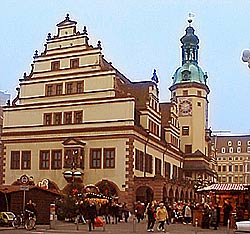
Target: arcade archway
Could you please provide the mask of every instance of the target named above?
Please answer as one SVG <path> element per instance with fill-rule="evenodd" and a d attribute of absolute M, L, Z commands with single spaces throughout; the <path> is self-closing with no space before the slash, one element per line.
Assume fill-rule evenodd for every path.
<path fill-rule="evenodd" d="M 137 188 L 136 193 L 136 201 L 140 201 L 145 203 L 146 204 L 153 201 L 154 195 L 153 191 L 150 187 L 146 186 L 139 186 L 141 187 Z"/>

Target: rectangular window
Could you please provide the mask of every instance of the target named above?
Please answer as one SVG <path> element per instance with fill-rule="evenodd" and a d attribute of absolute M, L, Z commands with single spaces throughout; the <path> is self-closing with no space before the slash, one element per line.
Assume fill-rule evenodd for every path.
<path fill-rule="evenodd" d="M 221 166 L 218 166 L 218 170 L 220 173 L 221 169 Z"/>
<path fill-rule="evenodd" d="M 52 125 L 52 113 L 47 113 L 45 114 L 44 115 L 44 125 Z"/>
<path fill-rule="evenodd" d="M 185 153 L 192 153 L 192 145 L 185 145 Z"/>
<path fill-rule="evenodd" d="M 62 113 L 54 113 L 54 123 L 55 125 L 59 125 L 62 124 Z"/>
<path fill-rule="evenodd" d="M 76 59 L 70 59 L 70 68 L 78 68 L 79 66 L 79 59 L 78 58 Z"/>
<path fill-rule="evenodd" d="M 224 175 L 222 178 L 222 182 L 226 182 L 226 177 Z"/>
<path fill-rule="evenodd" d="M 51 160 L 51 169 L 62 169 L 62 150 L 52 150 L 51 157 L 52 155 Z"/>
<path fill-rule="evenodd" d="M 42 170 L 45 169 L 49 169 L 50 165 L 49 162 L 50 164 L 50 154 L 49 150 L 41 150 L 40 153 L 40 167 L 38 167 Z"/>
<path fill-rule="evenodd" d="M 46 96 L 53 96 L 53 85 L 47 85 L 46 84 L 45 91 Z"/>
<path fill-rule="evenodd" d="M 183 126 L 182 129 L 182 135 L 185 136 L 189 136 L 189 126 Z"/>
<path fill-rule="evenodd" d="M 83 116 L 82 111 L 75 111 L 74 114 L 74 123 L 82 123 L 82 118 Z"/>
<path fill-rule="evenodd" d="M 168 180 L 170 178 L 171 172 L 171 164 L 167 162 L 165 162 L 165 176 Z"/>
<path fill-rule="evenodd" d="M 78 94 L 83 93 L 83 84 L 85 83 L 81 82 L 77 82 L 76 85 L 76 93 Z"/>
<path fill-rule="evenodd" d="M 161 175 L 161 165 L 162 161 L 160 159 L 156 158 L 155 159 L 155 175 Z"/>
<path fill-rule="evenodd" d="M 238 180 L 238 176 L 235 176 L 234 178 L 234 182 L 236 182 L 237 184 Z"/>
<path fill-rule="evenodd" d="M 11 151 L 11 169 L 20 169 L 20 151 Z"/>
<path fill-rule="evenodd" d="M 172 177 L 173 179 L 177 179 L 178 174 L 177 173 L 177 166 L 175 165 L 173 165 L 173 172 Z"/>
<path fill-rule="evenodd" d="M 54 71 L 61 69 L 60 68 L 60 61 L 53 61 L 55 62 L 51 62 L 51 70 Z"/>
<path fill-rule="evenodd" d="M 65 112 L 64 115 L 64 124 L 72 124 L 72 112 Z"/>
<path fill-rule="evenodd" d="M 100 149 L 90 149 L 90 168 L 101 168 L 101 156 L 102 150 Z"/>
<path fill-rule="evenodd" d="M 222 167 L 222 171 L 225 172 L 226 170 L 226 165 L 223 165 Z"/>
<path fill-rule="evenodd" d="M 235 172 L 238 172 L 239 168 L 238 170 L 238 165 L 233 166 L 235 167 Z"/>
<path fill-rule="evenodd" d="M 197 92 L 197 96 L 201 97 L 202 95 L 202 93 L 199 89 Z"/>
<path fill-rule="evenodd" d="M 106 168 L 115 168 L 115 149 L 113 148 L 107 149 L 109 148 L 105 148 L 104 151 L 104 156 L 103 167 Z"/>
<path fill-rule="evenodd" d="M 21 169 L 31 169 L 31 151 L 22 151 L 22 158 Z"/>
<path fill-rule="evenodd" d="M 137 149 L 136 148 L 135 155 L 135 169 L 138 170 L 143 171 L 143 160 L 144 156 L 143 152 Z"/>
<path fill-rule="evenodd" d="M 241 173 L 242 171 L 243 173 L 243 165 L 240 165 L 239 169 Z"/>
<path fill-rule="evenodd" d="M 188 90 L 183 90 L 183 96 L 188 96 Z"/>
<path fill-rule="evenodd" d="M 66 92 L 64 93 L 69 94 L 73 94 L 73 83 L 66 83 Z"/>
<path fill-rule="evenodd" d="M 151 173 L 152 175 L 153 170 L 152 166 L 153 160 L 152 155 L 146 154 L 145 163 L 145 172 Z"/>
<path fill-rule="evenodd" d="M 56 84 L 56 95 L 62 95 L 62 86 L 63 88 L 62 84 Z"/>
<path fill-rule="evenodd" d="M 228 171 L 231 172 L 232 172 L 232 165 L 229 165 L 228 167 Z"/>

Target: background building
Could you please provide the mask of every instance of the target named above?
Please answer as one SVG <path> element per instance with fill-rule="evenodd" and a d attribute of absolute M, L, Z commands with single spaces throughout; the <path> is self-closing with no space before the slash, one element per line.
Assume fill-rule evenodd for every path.
<path fill-rule="evenodd" d="M 226 136 L 214 136 L 214 142 L 216 146 L 217 151 L 216 152 L 217 156 L 218 176 L 218 182 L 223 183 L 243 183 L 250 184 L 250 135 L 228 135 Z"/>
<path fill-rule="evenodd" d="M 49 183 L 48 188 L 56 187 L 62 190 L 67 190 L 69 184 L 81 183 L 86 186 L 90 184 L 98 187 L 101 192 L 110 196 L 116 196 L 132 205 L 137 199 L 145 202 L 153 200 L 196 200 L 196 195 L 190 181 L 200 178 L 214 181 L 216 177 L 212 168 L 210 132 L 208 128 L 207 110 L 209 89 L 206 83 L 207 77 L 198 66 L 198 39 L 190 25 L 186 30 L 186 35 L 181 39 L 182 45 L 182 66 L 175 72 L 173 84 L 170 88 L 172 97 L 169 103 L 159 103 L 158 77 L 155 70 L 151 80 L 142 82 L 132 82 L 120 72 L 110 63 L 105 60 L 99 40 L 96 46 L 90 45 L 86 26 L 81 33 L 76 27 L 77 22 L 71 20 L 68 14 L 63 21 L 57 24 L 57 35 L 48 34 L 44 51 L 40 54 L 35 50 L 31 73 L 20 80 L 20 87 L 17 91 L 17 96 L 10 105 L 4 108 L 3 145 L 4 184 L 16 184 L 22 176 L 26 175 L 38 184 L 45 179 Z M 77 174 L 77 181 L 73 178 Z"/>

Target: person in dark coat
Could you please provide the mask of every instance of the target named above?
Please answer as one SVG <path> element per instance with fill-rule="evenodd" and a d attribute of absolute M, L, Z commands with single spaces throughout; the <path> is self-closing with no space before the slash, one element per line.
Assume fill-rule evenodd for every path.
<path fill-rule="evenodd" d="M 210 210 L 208 205 L 206 204 L 204 204 L 204 206 L 202 216 L 202 228 L 209 229 L 210 215 Z"/>
<path fill-rule="evenodd" d="M 123 212 L 126 224 L 128 222 L 129 214 L 129 209 L 127 203 L 124 203 L 122 209 L 123 207 Z"/>
<path fill-rule="evenodd" d="M 223 206 L 224 218 L 223 222 L 224 220 L 223 225 L 226 226 L 227 226 L 230 215 L 230 214 L 233 209 L 230 203 L 228 202 L 230 201 L 225 201 L 225 202 Z"/>
<path fill-rule="evenodd" d="M 217 215 L 219 215 L 217 213 L 216 204 L 212 207 L 211 212 L 211 226 L 214 227 L 214 230 L 217 230 L 218 226 L 218 219 Z"/>
<path fill-rule="evenodd" d="M 135 214 L 138 222 L 139 224 L 142 219 L 143 221 L 144 213 L 144 205 L 139 201 L 138 201 L 135 207 Z"/>
<path fill-rule="evenodd" d="M 92 227 L 94 230 L 94 220 L 97 216 L 97 212 L 96 205 L 92 202 L 91 202 L 87 205 L 86 210 L 86 218 L 88 219 L 89 231 L 92 231 Z"/>
<path fill-rule="evenodd" d="M 153 233 L 154 229 L 154 226 L 156 219 L 155 220 L 156 215 L 156 211 L 153 205 L 151 204 L 153 203 L 149 203 L 147 207 L 146 213 L 148 217 L 147 230 L 148 232 L 152 231 Z"/>

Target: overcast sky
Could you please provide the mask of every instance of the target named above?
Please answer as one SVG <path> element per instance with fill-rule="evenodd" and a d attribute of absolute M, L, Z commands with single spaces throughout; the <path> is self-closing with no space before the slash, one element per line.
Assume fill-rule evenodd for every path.
<path fill-rule="evenodd" d="M 56 24 L 64 19 L 68 12 L 71 19 L 77 21 L 78 30 L 81 31 L 86 24 L 90 40 L 90 44 L 95 45 L 101 39 L 104 57 L 132 81 L 145 80 L 150 80 L 153 70 L 156 69 L 160 80 L 160 98 L 162 102 L 169 101 L 170 93 L 169 88 L 172 83 L 172 77 L 175 71 L 181 65 L 180 43 L 179 39 L 184 35 L 189 12 L 194 13 L 193 26 L 200 40 L 199 59 L 199 64 L 203 71 L 208 73 L 208 85 L 210 89 L 209 100 L 209 125 L 212 130 L 229 130 L 233 133 L 250 133 L 250 69 L 241 60 L 242 49 L 250 48 L 250 1 L 239 0 L 235 1 L 212 0 L 208 1 L 158 0 L 77 0 L 10 0 L 1 2 L 0 25 L 1 29 L 0 40 L 0 90 L 7 91 L 14 97 L 19 78 L 23 76 L 24 71 L 29 73 L 33 55 L 35 50 L 42 52 L 44 48 L 44 44 L 48 33 L 56 34 Z"/>

